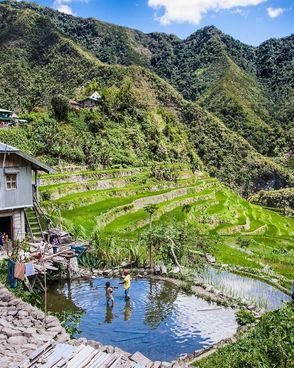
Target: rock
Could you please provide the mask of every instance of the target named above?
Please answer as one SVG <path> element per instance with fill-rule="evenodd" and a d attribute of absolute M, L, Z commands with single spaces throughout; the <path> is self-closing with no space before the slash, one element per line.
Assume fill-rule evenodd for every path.
<path fill-rule="evenodd" d="M 251 311 L 255 309 L 255 305 L 251 305 L 247 306 L 247 309 Z"/>
<path fill-rule="evenodd" d="M 21 318 L 26 317 L 30 314 L 25 310 L 21 310 L 19 311 L 18 312 L 18 317 Z"/>
<path fill-rule="evenodd" d="M 160 266 L 161 265 L 155 265 L 154 268 L 154 274 L 160 274 L 161 271 Z"/>
<path fill-rule="evenodd" d="M 166 275 L 167 274 L 167 270 L 166 266 L 162 263 L 160 266 L 160 271 L 162 275 Z"/>
<path fill-rule="evenodd" d="M 87 343 L 87 339 L 82 337 L 77 340 L 79 344 L 86 344 Z"/>
<path fill-rule="evenodd" d="M 35 319 L 43 320 L 45 316 L 43 312 L 36 309 L 35 309 L 29 314 L 31 314 L 31 318 L 32 317 Z"/>
<path fill-rule="evenodd" d="M 208 263 L 213 264 L 217 263 L 216 262 L 215 256 L 214 258 L 211 254 L 207 253 L 206 252 L 205 257 Z"/>
<path fill-rule="evenodd" d="M 213 293 L 214 290 L 212 286 L 207 286 L 206 289 L 207 292 L 209 292 Z"/>
<path fill-rule="evenodd" d="M 17 309 L 9 309 L 7 313 L 9 315 L 14 316 L 18 313 Z"/>
<path fill-rule="evenodd" d="M 17 330 L 12 329 L 7 327 L 6 327 L 4 328 L 3 328 L 1 332 L 3 333 L 1 334 L 5 334 L 8 337 L 17 336 L 22 335 L 22 332 Z"/>
<path fill-rule="evenodd" d="M 23 345 L 27 343 L 27 339 L 23 336 L 13 336 L 11 337 L 7 340 L 9 344 L 16 345 Z"/>
<path fill-rule="evenodd" d="M 53 324 L 54 326 L 58 324 L 59 324 L 59 322 L 57 318 L 58 317 L 52 316 L 47 316 L 45 320 L 47 325 L 47 326 Z"/>
<path fill-rule="evenodd" d="M 36 344 L 32 344 L 29 343 L 25 344 L 21 347 L 23 347 L 23 349 L 30 351 L 36 350 L 38 346 Z"/>
<path fill-rule="evenodd" d="M 27 328 L 23 333 L 24 336 L 26 337 L 30 337 L 37 333 L 36 329 L 35 329 L 31 327 L 29 328 Z"/>
<path fill-rule="evenodd" d="M 54 326 L 46 329 L 48 330 L 46 331 L 50 332 L 63 333 L 64 331 L 64 329 L 60 326 Z"/>
<path fill-rule="evenodd" d="M 6 327 L 10 327 L 12 325 L 4 319 L 2 318 L 0 318 L 0 326 Z"/>
<path fill-rule="evenodd" d="M 22 300 L 18 298 L 14 299 L 12 299 L 8 304 L 11 306 L 15 306 L 19 304 L 21 301 L 22 303 Z"/>
<path fill-rule="evenodd" d="M 106 352 L 112 354 L 114 353 L 114 347 L 112 346 L 106 346 L 105 349 Z"/>

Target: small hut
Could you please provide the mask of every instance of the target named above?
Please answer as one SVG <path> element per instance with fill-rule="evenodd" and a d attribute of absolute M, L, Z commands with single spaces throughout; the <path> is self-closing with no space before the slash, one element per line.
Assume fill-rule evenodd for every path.
<path fill-rule="evenodd" d="M 96 91 L 90 96 L 85 98 L 86 99 L 81 100 L 78 102 L 81 106 L 83 108 L 92 108 L 97 107 L 101 99 L 101 95 Z"/>

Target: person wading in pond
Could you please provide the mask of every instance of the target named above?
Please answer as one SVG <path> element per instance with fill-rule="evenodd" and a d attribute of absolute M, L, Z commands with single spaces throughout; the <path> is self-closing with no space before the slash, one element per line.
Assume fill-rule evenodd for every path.
<path fill-rule="evenodd" d="M 131 275 L 130 277 L 129 272 L 128 270 L 124 270 L 124 281 L 118 284 L 122 284 L 124 285 L 125 295 L 125 299 L 128 300 L 130 299 L 129 290 L 130 292 L 131 282 Z"/>
<path fill-rule="evenodd" d="M 113 288 L 112 286 L 111 288 L 110 282 L 106 282 L 105 286 L 105 290 L 106 296 L 107 306 L 109 306 L 113 307 L 114 305 Z"/>

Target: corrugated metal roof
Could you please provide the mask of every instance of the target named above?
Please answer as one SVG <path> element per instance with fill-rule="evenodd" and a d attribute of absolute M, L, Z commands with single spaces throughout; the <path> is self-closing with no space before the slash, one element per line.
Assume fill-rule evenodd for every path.
<path fill-rule="evenodd" d="M 1 112 L 4 113 L 12 113 L 12 111 L 4 109 L 1 109 L 0 107 L 0 114 Z"/>
<path fill-rule="evenodd" d="M 3 143 L 0 142 L 0 152 L 15 152 L 19 151 L 18 149 L 14 147 L 7 144 Z"/>
<path fill-rule="evenodd" d="M 0 153 L 14 153 L 19 156 L 32 163 L 33 168 L 42 171 L 49 173 L 54 173 L 55 171 L 54 169 L 38 160 L 32 156 L 14 147 L 4 143 L 0 142 Z"/>

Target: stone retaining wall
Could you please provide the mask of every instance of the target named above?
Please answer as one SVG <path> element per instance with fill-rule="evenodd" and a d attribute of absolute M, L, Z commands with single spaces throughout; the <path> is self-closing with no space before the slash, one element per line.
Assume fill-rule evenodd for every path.
<path fill-rule="evenodd" d="M 57 318 L 52 316 L 46 316 L 43 312 L 18 298 L 17 298 L 2 285 L 0 283 L 0 368 L 6 368 L 15 367 L 15 365 L 21 361 L 39 346 L 53 339 L 58 342 L 66 342 L 71 340 Z"/>

